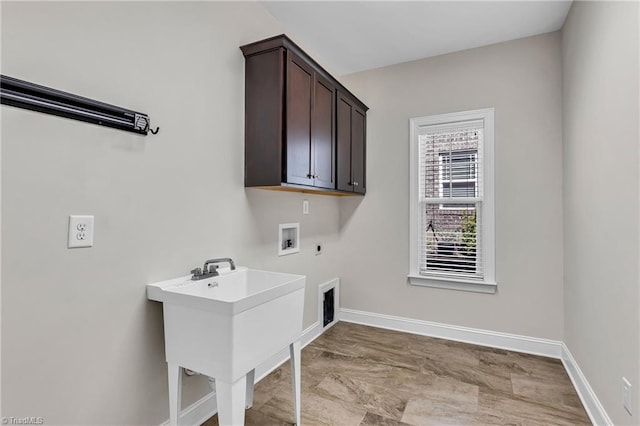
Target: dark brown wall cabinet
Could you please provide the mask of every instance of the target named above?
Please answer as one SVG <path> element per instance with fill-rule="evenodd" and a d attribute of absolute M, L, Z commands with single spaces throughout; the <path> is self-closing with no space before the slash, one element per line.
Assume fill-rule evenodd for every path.
<path fill-rule="evenodd" d="M 366 191 L 365 155 L 366 135 L 366 112 L 354 102 L 351 97 L 343 94 L 339 90 L 337 98 L 337 154 L 338 158 L 337 169 L 337 189 L 342 191 L 353 192 L 363 195 Z"/>
<path fill-rule="evenodd" d="M 271 189 L 323 193 L 337 195 L 365 194 L 365 184 L 366 106 L 288 38 L 282 35 L 240 47 L 245 58 L 245 186 Z"/>

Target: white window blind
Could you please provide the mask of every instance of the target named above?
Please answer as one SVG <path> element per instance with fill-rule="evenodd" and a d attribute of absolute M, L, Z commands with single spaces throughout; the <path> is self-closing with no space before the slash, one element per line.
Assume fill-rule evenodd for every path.
<path fill-rule="evenodd" d="M 418 185 L 419 193 L 418 202 L 420 211 L 419 260 L 419 274 L 427 276 L 441 276 L 466 279 L 483 280 L 484 276 L 482 243 L 483 233 L 482 225 L 483 203 L 483 145 L 484 125 L 483 120 L 470 120 L 461 122 L 420 126 L 418 130 Z"/>
<path fill-rule="evenodd" d="M 468 150 L 444 151 L 439 153 L 439 181 L 438 189 L 440 198 L 457 197 L 476 197 L 478 188 L 476 163 L 477 159 L 477 149 Z M 460 205 L 456 204 L 440 204 L 440 209 L 458 209 L 462 208 L 473 209 L 473 204 Z"/>

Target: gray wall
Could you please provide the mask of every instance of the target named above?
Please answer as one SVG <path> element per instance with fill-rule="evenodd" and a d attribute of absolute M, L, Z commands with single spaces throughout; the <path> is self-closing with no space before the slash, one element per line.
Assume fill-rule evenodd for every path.
<path fill-rule="evenodd" d="M 561 339 L 563 331 L 562 240 L 561 52 L 559 33 L 539 36 L 387 67 L 345 76 L 342 81 L 356 92 L 371 109 L 368 118 L 367 173 L 367 196 L 362 200 L 340 200 L 341 302 L 344 307 L 379 313 L 552 339 Z M 410 286 L 406 281 L 408 271 L 409 169 L 409 118 L 481 108 L 495 107 L 496 261 L 497 294 L 492 295 Z"/>
<path fill-rule="evenodd" d="M 637 2 L 574 2 L 562 34 L 563 49 L 564 185 L 565 293 L 565 341 L 613 422 L 618 425 L 639 423 L 640 352 L 639 235 L 639 96 L 639 31 Z M 622 405 L 622 375 L 634 385 L 633 417 L 628 415 Z"/>
<path fill-rule="evenodd" d="M 145 297 L 145 283 L 181 275 L 210 256 L 232 256 L 242 265 L 308 274 L 304 326 L 316 321 L 316 285 L 336 276 L 342 276 L 342 306 L 354 309 L 565 341 L 616 424 L 633 423 L 620 402 L 622 374 L 639 387 L 638 200 L 638 4 L 574 3 L 564 34 L 554 33 L 349 75 L 341 80 L 371 107 L 368 119 L 368 196 L 347 199 L 243 189 L 243 60 L 238 45 L 287 31 L 258 4 L 248 3 L 2 3 L 2 73 L 29 80 L 149 113 L 162 132 L 145 137 L 2 106 L 2 247 L 2 411 L 5 416 L 44 416 L 48 424 L 156 424 L 168 418 L 161 307 Z M 408 269 L 408 120 L 412 117 L 486 107 L 496 108 L 496 271 L 499 293 L 491 295 L 410 286 L 405 283 Z M 67 217 L 71 214 L 94 214 L 97 220 L 94 248 L 66 250 Z M 303 252 L 278 259 L 276 247 L 277 223 L 300 221 Z M 185 405 L 209 390 L 202 378 L 186 378 Z M 302 198 L 311 200 L 311 215 L 301 215 Z M 323 241 L 324 255 L 313 256 L 312 244 Z"/>
<path fill-rule="evenodd" d="M 44 416 L 47 424 L 157 424 L 168 418 L 168 408 L 161 305 L 146 300 L 145 283 L 183 275 L 209 257 L 231 256 L 240 264 L 308 275 L 304 323 L 306 327 L 316 321 L 316 285 L 337 276 L 338 200 L 328 197 L 243 189 L 244 60 L 237 46 L 286 31 L 257 3 L 76 3 L 2 3 L 2 73 L 149 113 L 160 134 L 147 137 L 2 106 L 2 360 L 3 416 Z M 69 214 L 94 214 L 96 225 L 94 248 L 69 250 L 65 247 Z M 302 253 L 277 258 L 277 223 L 301 222 Z M 209 389 L 201 378 L 186 379 L 185 403 L 192 403 Z M 317 240 L 324 243 L 324 255 L 314 256 L 312 246 Z M 302 217 L 302 199 L 310 199 L 312 214 Z"/>

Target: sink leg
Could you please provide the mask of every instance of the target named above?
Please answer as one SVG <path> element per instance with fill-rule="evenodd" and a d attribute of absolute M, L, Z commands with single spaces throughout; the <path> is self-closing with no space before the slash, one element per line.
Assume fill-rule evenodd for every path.
<path fill-rule="evenodd" d="M 255 374 L 255 369 L 253 369 L 247 373 L 246 378 L 246 398 L 245 405 L 247 409 L 252 407 L 253 403 L 254 386 Z"/>
<path fill-rule="evenodd" d="M 301 346 L 299 340 L 290 344 L 290 350 L 292 374 L 292 381 L 294 401 L 295 423 L 297 426 L 301 426 Z"/>
<path fill-rule="evenodd" d="M 169 391 L 170 413 L 170 426 L 178 426 L 181 406 L 182 384 L 182 368 L 176 364 L 168 363 L 168 379 Z"/>
<path fill-rule="evenodd" d="M 216 394 L 218 413 L 219 426 L 235 426 L 244 425 L 245 409 L 245 402 L 247 389 L 247 378 L 244 376 L 233 383 L 228 383 L 216 378 Z"/>

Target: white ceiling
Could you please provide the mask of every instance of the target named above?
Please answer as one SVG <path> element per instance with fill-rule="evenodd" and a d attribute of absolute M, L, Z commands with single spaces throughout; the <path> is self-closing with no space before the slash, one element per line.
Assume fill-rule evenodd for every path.
<path fill-rule="evenodd" d="M 263 1 L 264 7 L 290 30 L 288 34 L 293 40 L 313 51 L 312 55 L 333 73 L 340 75 L 501 42 L 554 31 L 561 29 L 572 1 L 558 0 L 554 1 L 347 1 Z"/>

